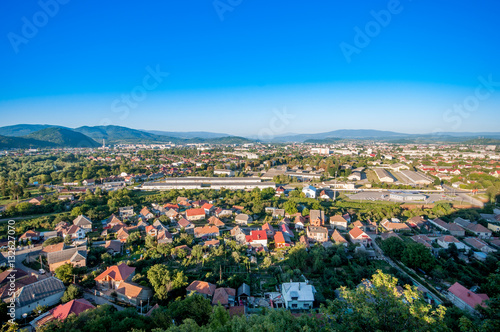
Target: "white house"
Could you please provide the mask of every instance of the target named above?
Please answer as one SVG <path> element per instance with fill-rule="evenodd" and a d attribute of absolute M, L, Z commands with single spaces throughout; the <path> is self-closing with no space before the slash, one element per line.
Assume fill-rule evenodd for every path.
<path fill-rule="evenodd" d="M 316 291 L 314 287 L 306 282 L 291 282 L 289 283 L 283 283 L 281 287 L 282 296 L 285 302 L 285 306 L 287 309 L 298 310 L 303 310 L 312 309 L 314 300 L 314 295 Z"/>
<path fill-rule="evenodd" d="M 304 193 L 307 198 L 316 198 L 316 194 L 317 192 L 316 188 L 310 185 L 305 187 L 304 187 L 302 191 Z"/>
<path fill-rule="evenodd" d="M 31 284 L 25 286 L 16 291 L 14 295 L 16 305 L 15 308 L 15 315 L 16 319 L 20 319 L 24 313 L 31 314 L 38 305 L 50 307 L 58 303 L 63 295 L 66 289 L 62 281 L 54 277 L 48 277 L 50 278 L 43 279 Z"/>
<path fill-rule="evenodd" d="M 458 250 L 463 249 L 467 251 L 471 248 L 469 247 L 455 238 L 454 236 L 450 235 L 444 235 L 446 236 L 439 237 L 437 240 L 438 245 L 442 247 L 443 248 L 448 249 L 449 245 L 451 245 L 451 243 L 454 243 Z"/>

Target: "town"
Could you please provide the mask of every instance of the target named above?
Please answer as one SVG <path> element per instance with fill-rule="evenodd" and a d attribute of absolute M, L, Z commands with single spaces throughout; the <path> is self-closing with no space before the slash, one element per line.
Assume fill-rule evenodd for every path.
<path fill-rule="evenodd" d="M 350 319 L 365 320 L 368 327 L 392 314 L 375 311 L 369 320 L 361 310 L 377 310 L 377 302 L 360 298 L 390 297 L 391 301 L 400 301 L 396 317 L 405 317 L 412 330 L 462 329 L 466 326 L 486 327 L 498 318 L 500 260 L 500 150 L 498 145 L 480 142 L 460 143 L 393 143 L 365 140 L 349 140 L 332 143 L 272 143 L 250 142 L 239 144 L 194 143 L 186 144 L 117 144 L 91 148 L 45 148 L 11 149 L 0 151 L 0 245 L 2 249 L 0 283 L 2 321 L 15 320 L 17 327 L 35 331 L 71 331 L 81 324 L 117 329 L 158 330 L 184 326 L 209 326 L 216 330 L 224 324 L 268 324 L 280 318 L 281 323 L 324 327 L 331 318 L 340 329 L 351 330 Z M 15 231 L 15 246 L 10 245 L 7 234 L 11 226 Z M 419 310 L 417 315 L 408 314 L 409 310 Z M 14 251 L 14 264 L 8 257 Z"/>

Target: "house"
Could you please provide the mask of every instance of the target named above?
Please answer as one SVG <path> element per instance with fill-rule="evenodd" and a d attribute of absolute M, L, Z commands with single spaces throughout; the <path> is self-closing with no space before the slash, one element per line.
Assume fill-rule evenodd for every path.
<path fill-rule="evenodd" d="M 489 229 L 485 227 L 480 224 L 472 223 L 470 223 L 466 228 L 466 229 L 476 235 L 477 237 L 485 239 L 490 238 L 492 234 L 492 231 Z"/>
<path fill-rule="evenodd" d="M 64 321 L 68 316 L 72 315 L 77 316 L 84 311 L 93 309 L 96 307 L 85 299 L 75 299 L 68 302 L 64 304 L 61 304 L 38 317 L 30 323 L 35 329 L 39 328 L 44 325 L 55 320 Z"/>
<path fill-rule="evenodd" d="M 310 185 L 308 185 L 302 189 L 302 193 L 304 193 L 305 197 L 308 198 L 316 198 L 316 194 L 317 192 L 316 188 Z"/>
<path fill-rule="evenodd" d="M 39 197 L 35 197 L 29 200 L 28 203 L 39 206 L 44 199 L 43 196 L 37 196 Z"/>
<path fill-rule="evenodd" d="M 227 288 L 229 287 L 223 288 L 221 288 L 223 287 L 215 289 L 214 295 L 213 293 L 212 305 L 219 305 L 219 304 L 227 308 L 231 306 L 234 306 L 235 302 L 236 294 L 236 290 L 233 288 Z"/>
<path fill-rule="evenodd" d="M 124 207 L 120 207 L 119 210 L 119 214 L 120 218 L 125 219 L 130 218 L 134 216 L 134 211 L 133 206 L 128 206 Z"/>
<path fill-rule="evenodd" d="M 470 246 L 476 250 L 478 250 L 485 253 L 496 252 L 497 250 L 492 248 L 485 242 L 479 238 L 470 237 L 466 237 L 463 241 Z"/>
<path fill-rule="evenodd" d="M 250 234 L 245 237 L 246 241 L 247 244 L 252 245 L 260 245 L 266 248 L 268 244 L 268 240 L 266 231 L 262 230 L 254 230 L 256 231 L 251 231 Z"/>
<path fill-rule="evenodd" d="M 194 280 L 186 289 L 188 295 L 194 294 L 198 294 L 206 298 L 212 298 L 214 294 L 216 289 L 216 285 L 204 281 Z"/>
<path fill-rule="evenodd" d="M 320 198 L 322 199 L 329 200 L 333 198 L 333 193 L 332 191 L 322 190 L 319 195 Z"/>
<path fill-rule="evenodd" d="M 64 242 L 60 242 L 60 243 L 49 245 L 45 247 L 40 251 L 41 255 L 45 256 L 46 258 L 49 253 L 50 253 L 62 251 L 65 247 L 65 243 Z"/>
<path fill-rule="evenodd" d="M 17 290 L 13 296 L 15 300 L 15 315 L 16 319 L 21 319 L 23 314 L 31 314 L 36 307 L 40 305 L 43 306 L 52 306 L 58 303 L 63 295 L 66 289 L 62 281 L 54 277 L 50 277 L 43 279 L 25 286 Z"/>
<path fill-rule="evenodd" d="M 177 229 L 180 230 L 183 228 L 189 233 L 189 232 L 193 232 L 195 225 L 189 221 L 184 218 L 182 218 L 178 221 L 177 225 L 178 223 Z"/>
<path fill-rule="evenodd" d="M 220 245 L 220 241 L 217 239 L 214 239 L 206 241 L 203 243 L 204 246 L 209 248 L 212 247 L 218 247 Z"/>
<path fill-rule="evenodd" d="M 262 230 L 266 231 L 266 233 L 268 237 L 269 238 L 273 237 L 275 233 L 275 231 L 272 225 L 271 225 L 267 222 L 262 226 Z"/>
<path fill-rule="evenodd" d="M 105 242 L 104 247 L 107 251 L 109 254 L 114 255 L 122 252 L 122 247 L 123 245 L 121 241 L 117 240 L 111 240 Z"/>
<path fill-rule="evenodd" d="M 343 230 L 347 230 L 348 222 L 343 216 L 339 215 L 335 215 L 330 217 L 330 224 L 334 226 L 336 229 Z"/>
<path fill-rule="evenodd" d="M 228 209 L 223 209 L 220 208 L 216 209 L 215 215 L 219 218 L 224 218 L 231 217 L 233 215 L 233 211 Z"/>
<path fill-rule="evenodd" d="M 91 232 L 92 230 L 92 221 L 87 217 L 83 215 L 79 215 L 78 217 L 73 220 L 73 225 L 80 227 L 85 233 Z"/>
<path fill-rule="evenodd" d="M 304 229 L 306 220 L 303 216 L 299 215 L 298 214 L 295 218 L 294 222 L 295 224 L 295 228 L 296 230 L 300 230 Z"/>
<path fill-rule="evenodd" d="M 205 213 L 205 209 L 201 208 L 194 208 L 186 210 L 185 215 L 186 213 L 186 219 L 190 221 L 200 220 L 205 219 L 206 215 Z"/>
<path fill-rule="evenodd" d="M 19 240 L 22 241 L 26 242 L 29 241 L 36 241 L 40 239 L 40 233 L 32 230 L 29 230 L 27 231 L 19 237 Z"/>
<path fill-rule="evenodd" d="M 12 297 L 12 293 L 27 285 L 31 284 L 38 281 L 38 276 L 33 275 L 29 275 L 23 270 L 12 270 L 8 269 L 0 274 L 0 301 L 5 302 L 9 302 Z M 4 258 L 7 263 L 7 260 L 4 256 L 0 254 L 0 259 Z"/>
<path fill-rule="evenodd" d="M 146 207 L 143 207 L 140 212 L 140 216 L 141 216 L 147 220 L 151 219 L 155 217 L 153 213 L 149 211 L 150 210 Z"/>
<path fill-rule="evenodd" d="M 419 229 L 422 229 L 426 224 L 426 219 L 421 216 L 416 216 L 411 218 L 407 221 L 410 227 L 415 227 Z"/>
<path fill-rule="evenodd" d="M 228 177 L 234 177 L 235 175 L 234 171 L 230 170 L 222 169 L 215 169 L 214 171 L 214 175 L 224 175 Z"/>
<path fill-rule="evenodd" d="M 127 282 L 131 280 L 135 273 L 135 267 L 130 267 L 124 263 L 109 267 L 103 272 L 94 279 L 99 287 L 99 288 L 104 289 L 118 289 L 123 282 Z"/>
<path fill-rule="evenodd" d="M 279 225 L 279 231 L 281 231 L 285 237 L 285 241 L 287 237 L 290 238 L 294 237 L 294 234 L 290 229 L 286 223 L 283 223 Z"/>
<path fill-rule="evenodd" d="M 309 219 L 310 225 L 315 226 L 324 226 L 325 220 L 325 216 L 324 211 L 320 210 L 310 210 Z"/>
<path fill-rule="evenodd" d="M 279 231 L 275 233 L 274 237 L 275 247 L 277 248 L 281 248 L 285 247 L 290 246 L 290 245 L 286 243 L 285 239 L 282 232 L 280 231 Z"/>
<path fill-rule="evenodd" d="M 446 249 L 453 243 L 454 243 L 458 250 L 463 249 L 467 251 L 470 249 L 469 247 L 458 240 L 453 236 L 451 235 L 446 235 L 438 238 L 436 240 L 439 246 Z"/>
<path fill-rule="evenodd" d="M 179 210 L 179 205 L 177 204 L 165 203 L 163 207 L 168 210 L 172 209 L 178 212 Z"/>
<path fill-rule="evenodd" d="M 211 225 L 215 226 L 219 228 L 225 227 L 224 221 L 223 223 L 218 217 L 212 216 L 207 220 L 209 221 L 209 225 Z"/>
<path fill-rule="evenodd" d="M 86 179 L 82 181 L 82 184 L 85 186 L 90 186 L 95 185 L 95 180 L 93 179 Z"/>
<path fill-rule="evenodd" d="M 230 235 L 235 238 L 236 241 L 241 244 L 246 243 L 246 235 L 241 229 L 239 226 L 236 226 L 230 230 Z"/>
<path fill-rule="evenodd" d="M 316 292 L 315 288 L 307 282 L 291 282 L 289 283 L 283 283 L 281 286 L 281 291 L 285 304 L 285 308 L 293 310 L 307 310 L 313 308 L 314 296 Z"/>
<path fill-rule="evenodd" d="M 63 230 L 63 233 L 64 237 L 68 236 L 68 234 L 71 238 L 72 239 L 84 239 L 86 234 L 86 232 L 80 227 L 76 225 L 72 225 L 72 226 L 65 230 Z"/>
<path fill-rule="evenodd" d="M 285 210 L 283 209 L 274 209 L 272 213 L 272 218 L 275 219 L 279 219 L 284 217 L 285 215 Z"/>
<path fill-rule="evenodd" d="M 474 313 L 477 306 L 481 306 L 486 307 L 485 301 L 490 298 L 485 294 L 477 294 L 464 287 L 459 283 L 457 282 L 448 289 L 451 301 L 458 307 L 463 310 L 467 310 L 470 312 Z"/>
<path fill-rule="evenodd" d="M 303 244 L 304 244 L 305 247 L 308 248 L 310 247 L 309 240 L 307 236 L 303 235 L 301 237 L 300 235 L 299 242 Z"/>
<path fill-rule="evenodd" d="M 179 216 L 179 212 L 178 214 L 177 210 L 174 209 L 170 209 L 164 214 L 168 217 L 173 221 L 175 219 Z"/>
<path fill-rule="evenodd" d="M 238 288 L 237 293 L 237 297 L 239 301 L 241 301 L 245 302 L 251 295 L 251 290 L 250 286 L 245 283 L 244 283 Z"/>
<path fill-rule="evenodd" d="M 385 228 L 386 230 L 391 231 L 400 232 L 404 232 L 411 231 L 410 227 L 404 223 L 398 222 L 390 222 L 390 221 L 386 219 L 381 222 L 381 226 Z"/>
<path fill-rule="evenodd" d="M 348 241 L 337 231 L 339 230 L 334 230 L 333 234 L 332 234 L 331 238 L 337 246 L 342 244 L 342 245 L 346 246 L 348 245 Z"/>
<path fill-rule="evenodd" d="M 361 244 L 365 246 L 371 244 L 371 239 L 363 230 L 358 227 L 355 227 L 349 231 L 349 235 L 351 240 L 351 242 Z"/>
<path fill-rule="evenodd" d="M 328 241 L 328 229 L 324 227 L 320 226 L 308 226 L 306 229 L 306 233 L 308 238 L 314 240 L 318 242 L 323 242 Z"/>
<path fill-rule="evenodd" d="M 236 216 L 235 221 L 236 224 L 244 225 L 248 225 L 249 222 L 252 222 L 252 218 L 249 215 L 241 213 Z"/>
<path fill-rule="evenodd" d="M 447 223 L 442 220 L 438 218 L 437 218 L 433 220 L 429 220 L 430 223 L 437 228 L 444 232 L 449 232 L 451 235 L 456 236 L 465 236 L 465 230 L 460 226 L 456 224 L 452 223 Z"/>
<path fill-rule="evenodd" d="M 132 305 L 138 306 L 142 303 L 146 303 L 150 299 L 152 295 L 152 291 L 148 288 L 138 284 L 130 282 L 123 282 L 116 288 L 117 298 L 118 300 Z"/>
<path fill-rule="evenodd" d="M 419 235 L 415 235 L 411 237 L 412 240 L 418 243 L 422 244 L 429 249 L 431 249 L 433 248 L 432 244 L 432 240 L 428 237 L 425 235 L 421 234 Z"/>
<path fill-rule="evenodd" d="M 49 271 L 53 272 L 59 267 L 65 264 L 70 264 L 74 267 L 86 267 L 87 251 L 87 246 L 81 246 L 81 247 L 65 249 L 60 251 L 52 252 L 47 254 L 47 262 L 49 266 Z"/>
<path fill-rule="evenodd" d="M 211 214 L 215 209 L 213 205 L 209 203 L 204 203 L 206 204 L 203 204 L 202 208 L 204 209 L 206 214 Z"/>
<path fill-rule="evenodd" d="M 471 224 L 470 220 L 461 218 L 462 217 L 457 217 L 453 222 L 464 228 Z"/>
<path fill-rule="evenodd" d="M 195 238 L 210 237 L 216 237 L 220 235 L 219 228 L 215 226 L 207 225 L 206 225 L 202 227 L 195 227 L 194 230 L 194 234 Z"/>

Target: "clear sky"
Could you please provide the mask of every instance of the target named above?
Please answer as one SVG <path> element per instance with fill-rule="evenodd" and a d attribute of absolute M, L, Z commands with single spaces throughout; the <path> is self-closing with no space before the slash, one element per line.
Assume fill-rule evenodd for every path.
<path fill-rule="evenodd" d="M 500 1 L 404 0 L 399 1 L 321 0 L 302 1 L 227 0 L 103 1 L 51 0 L 31 1 L 5 0 L 0 2 L 0 125 L 24 123 L 47 123 L 72 127 L 111 124 L 134 128 L 173 131 L 210 131 L 241 135 L 321 132 L 339 129 L 375 129 L 414 133 L 426 133 L 436 131 L 499 131 L 500 117 Z"/>

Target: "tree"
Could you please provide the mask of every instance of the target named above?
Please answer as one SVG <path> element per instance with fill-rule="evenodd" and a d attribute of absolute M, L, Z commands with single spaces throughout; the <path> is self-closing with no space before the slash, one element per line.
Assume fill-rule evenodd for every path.
<path fill-rule="evenodd" d="M 58 236 L 57 237 L 53 237 L 48 239 L 45 241 L 44 242 L 42 246 L 44 247 L 55 244 L 63 242 L 65 240 L 62 237 Z"/>
<path fill-rule="evenodd" d="M 288 200 L 290 201 L 285 202 L 283 206 L 285 210 L 285 212 L 291 215 L 293 215 L 297 213 L 298 212 L 296 203 L 292 201 Z"/>
<path fill-rule="evenodd" d="M 387 239 L 382 241 L 380 246 L 384 253 L 391 258 L 398 260 L 401 260 L 402 254 L 406 247 L 405 243 L 400 239 L 397 237 L 391 237 Z"/>
<path fill-rule="evenodd" d="M 79 298 L 82 294 L 79 288 L 76 286 L 72 284 L 70 285 L 69 285 L 61 299 L 62 303 L 65 303 L 71 301 L 71 300 Z"/>
<path fill-rule="evenodd" d="M 210 301 L 206 299 L 202 296 L 195 293 L 194 295 L 186 297 L 185 299 L 176 301 L 171 303 L 168 307 L 170 314 L 175 320 L 178 324 L 189 318 L 193 320 L 200 325 L 204 325 L 208 323 L 213 309 L 212 308 Z"/>
<path fill-rule="evenodd" d="M 411 243 L 406 246 L 403 252 L 401 260 L 404 264 L 412 268 L 419 268 L 425 271 L 430 271 L 434 268 L 435 264 L 435 260 L 431 253 L 429 249 L 422 244 L 418 243 Z"/>
<path fill-rule="evenodd" d="M 137 244 L 139 243 L 141 239 L 141 235 L 140 232 L 136 231 L 137 232 L 132 232 L 127 239 L 127 243 L 130 244 Z"/>
<path fill-rule="evenodd" d="M 149 281 L 153 287 L 156 295 L 158 299 L 163 300 L 167 299 L 169 291 L 177 289 L 183 287 L 187 285 L 187 278 L 182 271 L 171 272 L 168 267 L 162 264 L 157 264 L 148 269 L 147 276 Z"/>
<path fill-rule="evenodd" d="M 340 331 L 430 331 L 445 330 L 444 317 L 446 310 L 442 305 L 434 308 L 425 302 L 420 292 L 413 286 L 406 285 L 401 295 L 396 287 L 397 279 L 378 270 L 371 280 L 352 290 L 342 287 L 341 292 L 342 300 L 338 299 L 328 302 L 328 306 L 322 307 L 321 311 L 331 320 L 337 324 Z"/>
<path fill-rule="evenodd" d="M 67 234 L 69 235 L 66 235 L 64 239 L 64 243 L 67 245 L 71 244 L 72 240 L 71 235 Z"/>
<path fill-rule="evenodd" d="M 73 267 L 70 263 L 59 266 L 55 271 L 56 277 L 62 281 L 67 284 L 71 282 L 73 278 Z"/>

